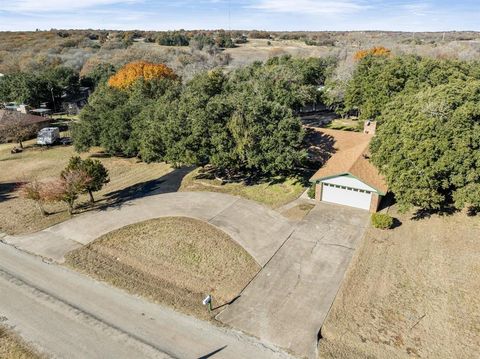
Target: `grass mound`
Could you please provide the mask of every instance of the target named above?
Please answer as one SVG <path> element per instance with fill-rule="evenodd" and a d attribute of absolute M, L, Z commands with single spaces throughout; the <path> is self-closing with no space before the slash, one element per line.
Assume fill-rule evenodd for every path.
<path fill-rule="evenodd" d="M 185 313 L 194 315 L 207 320 L 210 316 L 202 303 L 203 298 L 208 294 L 213 294 L 213 308 L 224 304 L 234 299 L 260 268 L 251 256 L 222 231 L 202 221 L 181 217 L 170 217 L 146 221 L 128 226 L 104 235 L 89 245 L 69 253 L 66 257 L 67 265 L 133 293 L 170 306 Z"/>

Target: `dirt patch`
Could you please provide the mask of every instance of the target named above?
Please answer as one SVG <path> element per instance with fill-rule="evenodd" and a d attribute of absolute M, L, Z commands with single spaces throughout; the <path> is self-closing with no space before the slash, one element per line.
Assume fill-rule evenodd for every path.
<path fill-rule="evenodd" d="M 213 297 L 213 307 L 216 308 L 233 300 L 261 268 L 249 254 L 222 231 L 204 222 L 195 219 L 179 217 L 170 217 L 151 220 L 128 226 L 105 235 L 87 246 L 66 255 L 66 265 L 139 295 L 145 296 L 154 301 L 171 306 L 175 309 L 205 319 L 211 319 L 217 310 L 210 314 L 202 304 L 204 297 L 210 293 Z"/>
<path fill-rule="evenodd" d="M 416 221 L 404 216 L 394 213 L 402 222 L 402 226 L 390 231 L 383 231 L 370 228 L 355 255 L 345 280 L 322 330 L 323 338 L 320 342 L 320 358 L 341 358 L 362 357 L 385 358 L 421 357 L 426 358 L 475 358 L 480 351 L 480 266 L 479 262 L 480 244 L 480 218 L 457 214 L 450 216 L 438 216 Z"/>
<path fill-rule="evenodd" d="M 0 358 L 17 359 L 39 359 L 44 357 L 37 353 L 34 349 L 30 347 L 19 337 L 15 334 L 0 325 Z"/>
<path fill-rule="evenodd" d="M 19 183 L 36 179 L 40 180 L 58 176 L 67 164 L 70 158 L 76 154 L 71 146 L 58 146 L 48 149 L 32 147 L 19 154 L 11 155 L 10 150 L 13 144 L 1 144 L 0 149 L 0 232 L 11 234 L 22 234 L 35 232 L 61 222 L 69 218 L 66 206 L 61 203 L 49 204 L 44 207 L 50 215 L 42 216 L 31 201 L 19 198 L 15 190 Z M 95 148 L 86 154 L 81 155 L 85 158 L 91 156 L 100 160 L 109 169 L 110 181 L 101 191 L 95 193 L 96 204 L 95 208 L 105 205 L 113 200 L 118 200 L 113 195 L 130 188 L 140 192 L 142 184 L 147 184 L 160 178 L 171 171 L 171 167 L 163 163 L 148 164 L 139 162 L 135 159 L 102 156 L 101 149 Z M 76 211 L 80 212 L 92 209 L 88 204 L 88 195 L 82 195 L 79 199 L 78 204 L 81 208 Z M 32 146 L 32 140 L 26 144 Z"/>
<path fill-rule="evenodd" d="M 299 221 L 303 219 L 315 206 L 316 205 L 306 203 L 304 204 L 300 204 L 281 212 L 282 215 L 291 220 L 295 221 Z"/>
<path fill-rule="evenodd" d="M 274 180 L 268 182 L 250 185 L 241 182 L 237 183 L 226 183 L 222 184 L 219 180 L 213 179 L 209 179 L 199 176 L 200 168 L 185 176 L 179 191 L 196 191 L 219 192 L 238 196 L 264 204 L 272 208 L 277 208 L 294 200 L 300 196 L 305 189 L 301 181 L 293 178 Z"/>

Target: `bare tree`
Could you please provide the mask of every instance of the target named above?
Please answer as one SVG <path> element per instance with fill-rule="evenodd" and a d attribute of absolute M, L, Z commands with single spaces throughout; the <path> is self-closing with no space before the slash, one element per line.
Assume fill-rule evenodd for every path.
<path fill-rule="evenodd" d="M 66 203 L 68 207 L 68 211 L 70 215 L 73 215 L 74 210 L 76 201 L 81 193 L 85 191 L 88 185 L 92 180 L 84 170 L 68 170 L 63 172 L 60 180 L 52 187 L 50 191 L 53 196 Z"/>
<path fill-rule="evenodd" d="M 44 203 L 46 200 L 44 188 L 44 184 L 34 179 L 33 181 L 20 185 L 19 190 L 18 188 L 19 196 L 22 198 L 34 201 L 36 205 L 42 216 L 48 215 L 44 208 Z"/>
<path fill-rule="evenodd" d="M 5 111 L 0 124 L 0 137 L 3 141 L 7 141 L 12 140 L 18 143 L 19 147 L 23 149 L 23 142 L 35 136 L 39 129 L 39 124 L 32 124 L 27 122 L 24 117 L 24 114 L 14 111 Z"/>

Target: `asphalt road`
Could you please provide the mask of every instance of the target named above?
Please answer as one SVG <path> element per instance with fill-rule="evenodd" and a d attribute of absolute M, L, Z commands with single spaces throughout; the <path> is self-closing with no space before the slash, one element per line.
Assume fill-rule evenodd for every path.
<path fill-rule="evenodd" d="M 40 351 L 57 358 L 196 358 L 291 358 L 288 355 L 271 346 L 236 331 L 218 327 L 152 303 L 57 265 L 43 262 L 41 258 L 24 253 L 6 244 L 0 243 L 0 321 L 12 328 Z"/>

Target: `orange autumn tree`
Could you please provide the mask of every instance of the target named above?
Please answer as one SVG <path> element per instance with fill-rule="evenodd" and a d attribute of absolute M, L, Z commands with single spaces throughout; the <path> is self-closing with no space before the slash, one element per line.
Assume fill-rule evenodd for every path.
<path fill-rule="evenodd" d="M 131 86 L 137 79 L 142 78 L 148 81 L 156 79 L 166 78 L 175 79 L 177 76 L 172 69 L 164 64 L 156 64 L 143 61 L 137 61 L 125 65 L 114 75 L 109 78 L 108 83 L 110 87 L 121 89 L 125 89 Z"/>
<path fill-rule="evenodd" d="M 380 56 L 389 57 L 391 54 L 391 50 L 382 46 L 378 46 L 380 47 L 374 47 L 370 49 L 362 50 L 356 52 L 354 56 L 355 60 L 359 61 L 360 60 L 370 55 L 375 56 Z"/>

